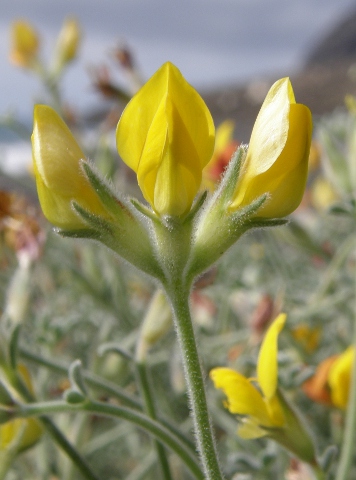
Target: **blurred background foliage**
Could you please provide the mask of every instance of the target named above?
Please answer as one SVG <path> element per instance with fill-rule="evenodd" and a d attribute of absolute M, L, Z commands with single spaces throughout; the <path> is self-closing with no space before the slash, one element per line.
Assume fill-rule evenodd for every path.
<path fill-rule="evenodd" d="M 330 476 L 334 474 L 337 455 L 329 446 L 340 447 L 344 428 L 344 411 L 333 405 L 327 378 L 318 377 L 318 367 L 325 359 L 342 353 L 351 343 L 355 312 L 356 124 L 356 99 L 349 95 L 343 108 L 315 120 L 308 186 L 301 206 L 291 217 L 288 226 L 248 233 L 223 258 L 216 267 L 200 278 L 190 298 L 199 347 L 205 371 L 217 366 L 229 366 L 248 376 L 254 374 L 260 342 L 267 327 L 280 311 L 287 312 L 288 320 L 279 342 L 280 385 L 304 415 L 325 462 L 330 461 Z M 36 397 L 41 400 L 59 399 L 69 386 L 67 369 L 74 360 L 80 358 L 92 397 L 115 403 L 123 401 L 114 392 L 121 387 L 134 402 L 141 398 L 134 357 L 142 323 L 156 289 L 154 283 L 99 244 L 60 238 L 43 219 L 36 200 L 33 177 L 30 172 L 20 177 L 6 178 L 15 187 L 0 192 L 0 294 L 3 338 L 7 338 L 15 325 L 20 325 L 19 358 L 30 369 Z M 19 65 L 42 82 L 45 101 L 56 107 L 71 125 L 88 155 L 117 188 L 131 195 L 140 196 L 134 176 L 117 157 L 113 132 L 124 105 L 142 82 L 134 56 L 127 46 L 114 49 L 115 65 L 126 74 L 127 88 L 117 85 L 106 66 L 90 71 L 92 85 L 105 101 L 106 108 L 95 117 L 84 119 L 61 99 L 60 81 L 79 51 L 65 56 L 58 46 L 48 64 L 38 57 L 40 46 L 34 41 L 31 61 Z M 100 478 L 133 480 L 158 478 L 156 456 L 150 437 L 129 423 L 95 416 L 61 414 L 54 417 L 57 424 L 85 457 Z M 277 480 L 313 478 L 303 465 L 270 440 L 242 440 L 236 434 L 237 420 L 224 409 L 222 396 L 208 380 L 209 401 L 217 435 L 221 460 L 228 478 L 240 480 L 273 478 Z M 151 347 L 147 360 L 157 411 L 161 418 L 169 418 L 192 440 L 183 375 L 174 333 L 171 329 Z M 6 476 L 7 480 L 68 480 L 80 478 L 75 468 L 44 433 L 39 442 L 29 450 L 16 456 Z M 216 156 L 216 182 L 239 139 L 239 132 L 236 128 L 226 138 Z M 174 480 L 192 478 L 173 453 L 169 458 Z M 2 124 L 29 139 L 28 132 L 15 118 L 5 117 Z M 350 478 L 356 478 L 355 458 Z"/>

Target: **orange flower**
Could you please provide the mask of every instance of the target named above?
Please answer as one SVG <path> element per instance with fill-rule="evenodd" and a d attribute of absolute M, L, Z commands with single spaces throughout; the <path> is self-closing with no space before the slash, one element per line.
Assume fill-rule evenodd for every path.
<path fill-rule="evenodd" d="M 347 408 L 351 378 L 351 373 L 355 351 L 353 346 L 349 346 L 342 354 L 329 357 L 319 364 L 314 375 L 303 384 L 303 389 L 308 397 L 317 402 L 331 405 L 343 409 Z"/>
<path fill-rule="evenodd" d="M 210 190 L 214 190 L 216 184 L 219 180 L 237 148 L 239 144 L 234 138 L 233 140 L 234 122 L 230 120 L 223 121 L 216 130 L 215 146 L 212 158 L 203 171 L 203 188 L 206 188 Z"/>

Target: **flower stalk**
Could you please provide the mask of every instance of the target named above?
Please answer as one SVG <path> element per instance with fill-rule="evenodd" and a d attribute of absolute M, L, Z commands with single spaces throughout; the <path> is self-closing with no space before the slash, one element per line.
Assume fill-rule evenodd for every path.
<path fill-rule="evenodd" d="M 178 282 L 169 289 L 166 289 L 167 295 L 171 303 L 174 316 L 174 321 L 182 356 L 188 394 L 193 421 L 198 450 L 203 467 L 206 480 L 223 480 L 223 475 L 218 460 L 213 431 L 208 411 L 205 386 L 193 327 L 191 319 L 189 304 L 189 287 L 182 282 Z"/>
<path fill-rule="evenodd" d="M 156 410 L 150 382 L 149 374 L 147 366 L 145 363 L 141 362 L 136 364 L 136 369 L 140 387 L 145 406 L 145 410 L 148 416 L 154 420 L 158 419 L 157 418 Z M 163 444 L 159 442 L 159 440 L 154 439 L 154 445 L 159 462 L 163 480 L 172 480 L 172 477 L 169 463 L 165 449 Z"/>

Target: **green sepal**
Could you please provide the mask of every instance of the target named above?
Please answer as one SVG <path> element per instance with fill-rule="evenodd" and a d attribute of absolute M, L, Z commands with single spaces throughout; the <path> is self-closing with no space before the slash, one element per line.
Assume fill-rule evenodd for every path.
<path fill-rule="evenodd" d="M 85 161 L 81 161 L 81 166 L 85 174 L 101 201 L 103 205 L 110 214 L 119 219 L 125 214 L 127 213 L 129 206 L 126 200 L 119 198 L 117 194 L 115 194 L 109 186 L 99 175 L 95 170 L 93 165 L 91 165 Z"/>
<path fill-rule="evenodd" d="M 233 196 L 235 192 L 238 179 L 242 165 L 247 153 L 247 145 L 242 145 L 237 148 L 232 157 L 213 196 L 214 199 L 220 198 L 220 201 L 226 205 L 231 202 Z"/>
<path fill-rule="evenodd" d="M 113 230 L 111 224 L 100 216 L 95 215 L 82 207 L 77 202 L 73 201 L 72 204 L 73 207 L 76 212 L 86 224 L 88 224 L 94 231 L 103 233 L 108 235 L 113 234 Z"/>
<path fill-rule="evenodd" d="M 202 207 L 205 202 L 208 195 L 208 191 L 204 191 L 198 198 L 193 205 L 191 209 L 185 218 L 184 217 L 183 223 L 186 223 L 192 221 Z"/>
<path fill-rule="evenodd" d="M 314 443 L 310 434 L 303 420 L 300 415 L 285 397 L 281 390 L 277 389 L 276 395 L 282 408 L 285 419 L 285 425 L 280 428 L 271 428 L 263 427 L 267 432 L 268 437 L 276 441 L 286 449 L 295 455 L 301 460 L 309 464 L 314 466 L 318 465 Z"/>
<path fill-rule="evenodd" d="M 100 240 L 101 234 L 101 233 L 93 229 L 88 229 L 68 230 L 64 230 L 56 228 L 53 230 L 58 234 L 63 237 L 70 238 L 75 238 L 79 239 L 81 238 L 85 239 Z"/>
<path fill-rule="evenodd" d="M 274 227 L 281 226 L 285 225 L 289 223 L 289 219 L 270 219 L 258 218 L 254 218 L 251 220 L 246 222 L 246 226 L 249 226 L 249 228 L 257 228 Z"/>
<path fill-rule="evenodd" d="M 226 207 L 225 202 L 218 198 L 213 197 L 202 209 L 201 214 L 197 216 L 197 221 L 195 226 L 189 268 L 189 275 L 195 277 L 201 274 L 221 257 L 247 230 L 256 226 L 249 220 L 259 209 L 267 199 L 268 195 L 264 194 L 249 205 L 233 212 L 229 212 Z"/>
<path fill-rule="evenodd" d="M 230 222 L 231 224 L 248 226 L 249 224 L 253 225 L 254 219 L 250 220 L 253 215 L 259 210 L 267 199 L 269 194 L 263 194 L 252 202 L 252 203 L 233 212 L 229 214 L 230 218 Z M 253 228 L 252 226 L 248 228 Z"/>
<path fill-rule="evenodd" d="M 150 209 L 144 205 L 136 199 L 130 199 L 131 204 L 134 206 L 137 211 L 155 223 L 158 224 L 160 223 L 160 218 Z"/>
<path fill-rule="evenodd" d="M 73 207 L 80 216 L 90 228 L 83 233 L 89 238 L 100 241 L 117 253 L 123 258 L 133 265 L 156 278 L 161 277 L 161 270 L 157 262 L 154 244 L 150 227 L 151 221 L 156 219 L 154 213 L 146 211 L 143 205 L 139 204 L 134 204 L 129 200 L 114 193 L 111 188 L 100 176 L 91 165 L 83 161 L 82 168 L 84 173 L 95 190 L 103 205 L 107 212 L 107 217 L 103 218 L 92 214 L 84 209 L 79 205 L 73 202 Z"/>

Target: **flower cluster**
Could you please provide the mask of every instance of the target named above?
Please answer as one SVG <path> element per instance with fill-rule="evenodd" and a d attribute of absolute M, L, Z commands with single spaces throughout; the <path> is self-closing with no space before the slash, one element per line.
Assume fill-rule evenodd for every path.
<path fill-rule="evenodd" d="M 208 202 L 204 196 L 195 202 L 201 187 L 203 171 L 213 156 L 215 131 L 211 115 L 203 100 L 173 64 L 165 63 L 138 92 L 127 105 L 117 126 L 116 137 L 118 151 L 124 162 L 136 172 L 138 184 L 152 210 L 117 195 L 103 182 L 88 163 L 81 149 L 67 127 L 54 110 L 46 106 L 36 106 L 32 139 L 34 167 L 41 206 L 47 219 L 67 234 L 89 237 L 101 240 L 131 262 L 148 273 L 160 276 L 165 267 L 157 264 L 157 237 L 162 244 L 162 229 L 156 231 L 156 239 L 152 240 L 151 225 L 194 224 L 194 228 L 186 228 L 189 246 L 185 250 L 184 258 L 175 259 L 191 280 L 218 259 L 247 229 L 264 225 L 280 224 L 279 218 L 288 215 L 299 205 L 305 187 L 312 126 L 310 113 L 307 107 L 296 103 L 289 79 L 281 79 L 273 85 L 264 102 L 255 124 L 248 149 L 240 147 L 232 159 L 219 186 Z M 130 231 L 141 232 L 141 241 L 132 235 Z M 146 245 L 143 253 L 134 244 Z"/>
<path fill-rule="evenodd" d="M 11 27 L 11 46 L 10 59 L 13 64 L 19 67 L 27 69 L 41 69 L 40 54 L 40 50 L 41 44 L 39 36 L 33 25 L 24 20 L 16 20 Z M 78 22 L 73 18 L 67 18 L 64 22 L 61 30 L 58 36 L 53 57 L 53 64 L 51 68 L 50 74 L 55 76 L 62 72 L 64 67 L 76 58 L 81 38 L 81 34 Z"/>

